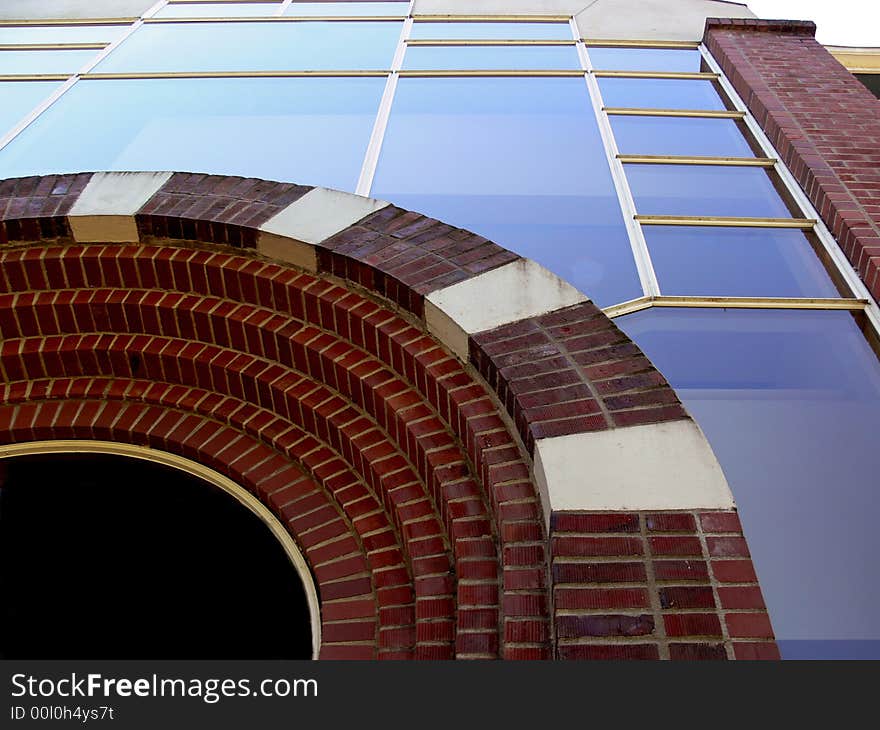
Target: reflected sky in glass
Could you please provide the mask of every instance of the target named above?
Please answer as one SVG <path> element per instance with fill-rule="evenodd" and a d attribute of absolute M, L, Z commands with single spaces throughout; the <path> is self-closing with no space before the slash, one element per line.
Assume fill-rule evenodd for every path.
<path fill-rule="evenodd" d="M 139 29 L 93 70 L 102 73 L 135 72 L 261 70 L 381 70 L 390 68 L 403 22 L 380 22 L 310 21 L 305 22 L 190 23 L 146 24 Z"/>
<path fill-rule="evenodd" d="M 53 173 L 99 170 L 183 170 L 247 176 L 354 190 L 385 83 L 385 78 L 283 78 L 271 79 L 82 80 L 0 153 L 0 178 Z"/>
<path fill-rule="evenodd" d="M 72 74 L 76 72 L 101 51 L 95 50 L 42 50 L 13 51 L 4 50 L 0 52 L 0 74 Z"/>
<path fill-rule="evenodd" d="M 880 660 L 880 640 L 814 640 L 776 640 L 783 658 L 791 660 Z"/>
<path fill-rule="evenodd" d="M 701 156 L 738 157 L 755 157 L 754 153 L 734 120 L 725 119 L 609 115 L 618 149 L 623 154 Z"/>
<path fill-rule="evenodd" d="M 761 168 L 742 167 L 647 164 L 625 164 L 624 169 L 634 197 L 637 213 L 647 215 L 720 216 L 745 217 L 792 217 L 790 212 L 774 188 L 766 171 Z"/>
<path fill-rule="evenodd" d="M 644 226 L 643 230 L 662 293 L 668 295 L 698 296 L 801 297 L 834 298 L 840 295 L 803 231 L 789 229 L 651 226 Z"/>
<path fill-rule="evenodd" d="M 483 39 L 519 40 L 523 39 L 544 40 L 573 40 L 570 26 L 566 23 L 554 23 L 500 22 L 496 23 L 470 22 L 417 22 L 413 23 L 410 39 L 447 39 L 452 40 Z"/>
<path fill-rule="evenodd" d="M 409 2 L 294 2 L 285 10 L 284 15 L 289 16 L 307 17 L 322 16 L 406 16 L 409 8 Z"/>
<path fill-rule="evenodd" d="M 12 26 L 0 27 L 0 44 L 74 43 L 91 42 L 110 42 L 118 37 L 128 28 L 129 24 L 123 25 L 88 25 L 66 26 L 34 26 L 22 27 Z"/>
<path fill-rule="evenodd" d="M 877 487 L 880 459 L 875 437 L 880 430 L 880 364 L 850 314 L 842 311 L 811 311 L 651 309 L 614 320 L 634 340 L 666 376 L 709 439 L 732 488 L 771 617 L 784 656 L 830 656 L 845 650 L 849 656 L 871 651 L 880 659 L 880 624 L 877 620 L 880 584 L 877 556 L 880 552 L 880 532 L 875 525 L 880 503 Z M 803 642 L 859 642 L 858 646 L 835 644 L 812 646 Z"/>
<path fill-rule="evenodd" d="M 273 16 L 280 6 L 280 1 L 264 3 L 182 3 L 165 5 L 154 17 L 158 18 L 173 17 L 258 17 Z"/>
<path fill-rule="evenodd" d="M 428 79 L 402 78 L 399 82 L 371 194 L 478 233 L 542 264 L 586 292 L 602 306 L 642 295 L 626 231 L 584 81 L 579 78 L 484 78 Z"/>
<path fill-rule="evenodd" d="M 0 82 L 0 98 L 2 102 L 0 106 L 0 138 L 7 132 L 39 103 L 60 86 L 62 82 L 18 82 Z"/>
<path fill-rule="evenodd" d="M 482 70 L 493 69 L 552 69 L 577 70 L 581 69 L 575 46 L 409 46 L 406 51 L 403 65 L 403 69 L 477 69 Z"/>
<path fill-rule="evenodd" d="M 712 80 L 690 79 L 647 79 L 600 77 L 598 80 L 604 105 L 608 107 L 666 109 L 721 110 L 725 108 Z"/>
<path fill-rule="evenodd" d="M 683 72 L 701 72 L 701 56 L 699 50 L 683 49 L 661 49 L 602 47 L 589 47 L 588 52 L 593 68 L 604 70 Z"/>

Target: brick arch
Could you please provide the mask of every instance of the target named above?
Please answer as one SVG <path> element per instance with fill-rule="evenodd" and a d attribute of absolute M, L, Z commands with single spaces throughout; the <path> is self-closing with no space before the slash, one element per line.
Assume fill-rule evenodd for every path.
<path fill-rule="evenodd" d="M 324 633 L 321 656 L 337 658 L 515 658 L 722 655 L 767 652 L 770 641 L 739 641 L 724 610 L 714 558 L 748 557 L 712 554 L 716 542 L 735 544 L 738 528 L 727 486 L 705 440 L 659 372 L 589 299 L 539 266 L 475 235 L 391 205 L 330 190 L 249 179 L 176 173 L 93 173 L 0 181 L 0 438 L 5 442 L 52 438 L 109 438 L 147 445 L 200 460 L 249 489 L 282 518 L 309 563 L 321 595 Z M 672 614 L 652 561 L 665 550 L 663 540 L 678 546 L 669 555 L 705 565 L 706 585 L 680 587 Z M 662 488 L 644 484 L 649 461 Z M 609 565 L 624 565 L 619 578 L 609 577 Z M 686 463 L 684 475 L 666 464 Z"/>

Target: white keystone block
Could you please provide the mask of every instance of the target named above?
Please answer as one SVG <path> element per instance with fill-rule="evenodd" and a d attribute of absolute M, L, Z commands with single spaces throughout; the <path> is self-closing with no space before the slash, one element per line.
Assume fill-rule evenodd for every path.
<path fill-rule="evenodd" d="M 322 188 L 314 188 L 262 225 L 260 231 L 292 239 L 308 244 L 317 244 L 336 234 L 369 215 L 389 205 L 389 203 L 343 192 Z"/>
<path fill-rule="evenodd" d="M 731 509 L 735 504 L 724 474 L 704 434 L 692 420 L 680 420 L 664 423 L 650 424 L 540 439 L 535 441 L 535 477 L 545 503 L 545 514 L 562 510 L 611 511 Z"/>
<path fill-rule="evenodd" d="M 425 318 L 428 329 L 463 359 L 468 360 L 468 335 L 587 301 L 587 297 L 562 279 L 530 259 L 521 259 L 448 287 L 434 291 L 425 298 Z"/>
<path fill-rule="evenodd" d="M 171 177 L 172 172 L 103 172 L 94 174 L 72 207 L 68 218 L 74 238 L 79 242 L 135 242 L 139 240 L 134 215 Z"/>

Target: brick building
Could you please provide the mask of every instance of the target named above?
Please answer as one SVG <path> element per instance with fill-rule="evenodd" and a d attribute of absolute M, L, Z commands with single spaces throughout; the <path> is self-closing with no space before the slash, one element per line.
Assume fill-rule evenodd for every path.
<path fill-rule="evenodd" d="M 172 642 L 183 656 L 204 656 L 230 624 L 241 624 L 242 655 L 338 658 L 716 659 L 880 656 L 877 494 L 880 369 L 876 356 L 880 285 L 879 121 L 875 96 L 816 40 L 810 21 L 758 21 L 744 5 L 716 0 L 557 0 L 271 2 L 7 2 L 0 21 L 0 473 L 0 579 L 7 596 L 5 654 L 81 652 L 66 636 L 98 637 L 107 623 L 79 624 L 109 605 L 118 619 L 153 598 L 153 632 L 137 652 L 164 651 L 183 610 L 221 583 L 227 591 L 201 604 Z M 112 564 L 108 592 L 48 639 L 42 635 L 56 610 L 48 557 L 76 549 L 85 513 L 99 549 Z M 190 571 L 166 580 L 187 550 L 220 568 L 201 584 Z M 102 580 L 86 552 L 60 571 Z M 264 544 L 233 520 L 254 517 Z M 101 652 L 130 654 L 124 633 Z M 194 637 L 209 612 L 219 614 L 200 644 Z"/>

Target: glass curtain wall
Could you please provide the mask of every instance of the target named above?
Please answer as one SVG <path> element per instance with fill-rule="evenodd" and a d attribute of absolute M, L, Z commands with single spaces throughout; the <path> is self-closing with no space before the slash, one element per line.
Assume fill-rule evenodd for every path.
<path fill-rule="evenodd" d="M 0 178 L 96 170 L 182 170 L 258 177 L 334 188 L 382 198 L 481 234 L 542 264 L 589 295 L 639 344 L 671 382 L 712 443 L 734 493 L 784 656 L 880 656 L 880 629 L 871 618 L 880 580 L 874 561 L 880 539 L 872 524 L 877 499 L 872 488 L 880 458 L 866 441 L 880 428 L 880 367 L 861 330 L 873 328 L 865 292 L 829 251 L 834 245 L 793 191 L 784 171 L 705 50 L 695 43 L 587 41 L 566 16 L 485 18 L 412 16 L 410 2 L 169 2 L 140 19 L 0 26 Z"/>

